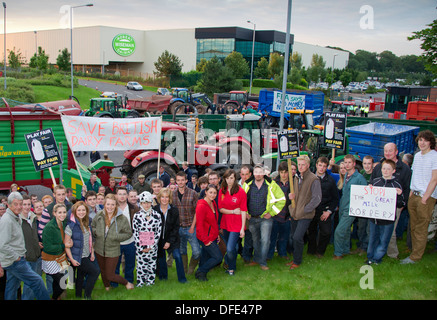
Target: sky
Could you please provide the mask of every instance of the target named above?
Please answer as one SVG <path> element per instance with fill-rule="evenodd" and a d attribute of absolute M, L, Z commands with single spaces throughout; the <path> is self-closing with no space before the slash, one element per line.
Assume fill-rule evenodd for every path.
<path fill-rule="evenodd" d="M 66 7 L 92 3 L 94 7 L 83 7 L 74 9 L 74 27 L 94 26 L 98 25 L 142 30 L 177 29 L 204 27 L 219 27 L 234 26 L 252 29 L 253 25 L 246 22 L 249 20 L 256 24 L 256 30 L 276 30 L 286 32 L 288 0 L 159 0 L 66 0 L 8 0 L 6 4 L 6 33 L 65 28 L 69 28 L 69 15 Z M 421 55 L 420 40 L 407 41 L 407 37 L 412 35 L 412 32 L 422 30 L 437 17 L 437 0 L 292 0 L 291 31 L 296 41 L 321 46 L 339 47 L 354 53 L 359 49 L 380 53 L 386 49 L 399 56 L 411 54 Z M 3 33 L 4 12 L 0 12 L 0 33 Z"/>

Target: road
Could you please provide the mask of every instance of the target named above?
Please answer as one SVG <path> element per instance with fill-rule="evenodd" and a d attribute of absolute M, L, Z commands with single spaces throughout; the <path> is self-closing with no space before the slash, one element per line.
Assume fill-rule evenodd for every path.
<path fill-rule="evenodd" d="M 107 82 L 92 81 L 80 79 L 79 82 L 80 85 L 96 89 L 103 92 L 107 91 L 111 92 L 115 92 L 119 94 L 127 95 L 129 99 L 135 99 L 149 97 L 157 93 L 155 92 L 145 90 L 141 91 L 128 90 L 125 86 Z"/>

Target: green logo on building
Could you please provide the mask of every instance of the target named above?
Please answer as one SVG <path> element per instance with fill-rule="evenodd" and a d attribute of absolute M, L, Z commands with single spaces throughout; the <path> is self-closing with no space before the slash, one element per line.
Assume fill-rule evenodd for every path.
<path fill-rule="evenodd" d="M 126 57 L 131 55 L 134 53 L 136 46 L 135 41 L 132 36 L 131 36 L 127 34 L 120 34 L 116 36 L 115 36 L 113 40 L 112 45 L 114 50 L 118 55 Z"/>

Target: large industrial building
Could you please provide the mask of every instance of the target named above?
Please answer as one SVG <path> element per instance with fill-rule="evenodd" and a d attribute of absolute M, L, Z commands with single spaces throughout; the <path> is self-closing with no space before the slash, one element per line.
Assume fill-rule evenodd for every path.
<path fill-rule="evenodd" d="M 86 72 L 103 72 L 111 73 L 118 72 L 122 75 L 140 76 L 146 78 L 153 75 L 154 69 L 154 63 L 165 50 L 177 55 L 183 64 L 183 72 L 194 70 L 201 58 L 211 59 L 214 55 L 223 58 L 233 51 L 241 52 L 249 62 L 252 56 L 253 30 L 239 27 L 198 28 L 186 29 L 158 30 L 140 30 L 119 28 L 104 26 L 93 26 L 73 28 L 73 62 L 75 70 Z M 29 62 L 39 46 L 49 55 L 49 64 L 56 64 L 56 59 L 60 52 L 66 47 L 70 53 L 70 29 L 49 30 L 12 33 L 6 35 L 6 50 L 20 50 L 24 61 Z M 321 55 L 326 63 L 326 67 L 345 68 L 348 62 L 349 52 L 293 41 L 295 36 L 290 35 L 290 52 L 297 52 L 301 54 L 303 65 L 309 67 L 313 54 Z M 255 45 L 254 56 L 255 64 L 262 57 L 268 58 L 271 52 L 285 53 L 285 47 L 286 33 L 272 30 L 256 30 L 255 35 Z M 3 44 L 3 35 L 0 35 L 0 50 L 4 49 Z"/>

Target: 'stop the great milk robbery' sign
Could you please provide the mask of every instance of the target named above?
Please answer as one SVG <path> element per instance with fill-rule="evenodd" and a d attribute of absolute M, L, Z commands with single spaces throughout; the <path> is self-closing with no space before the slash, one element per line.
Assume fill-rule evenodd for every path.
<path fill-rule="evenodd" d="M 162 119 L 160 117 L 138 118 L 119 119 L 76 116 L 62 116 L 61 118 L 68 143 L 72 151 L 122 151 L 120 150 L 159 149 L 160 139 Z"/>
<path fill-rule="evenodd" d="M 349 215 L 359 217 L 394 221 L 396 214 L 396 205 L 397 193 L 395 188 L 390 188 L 370 186 L 352 185 L 351 187 L 350 204 Z"/>

